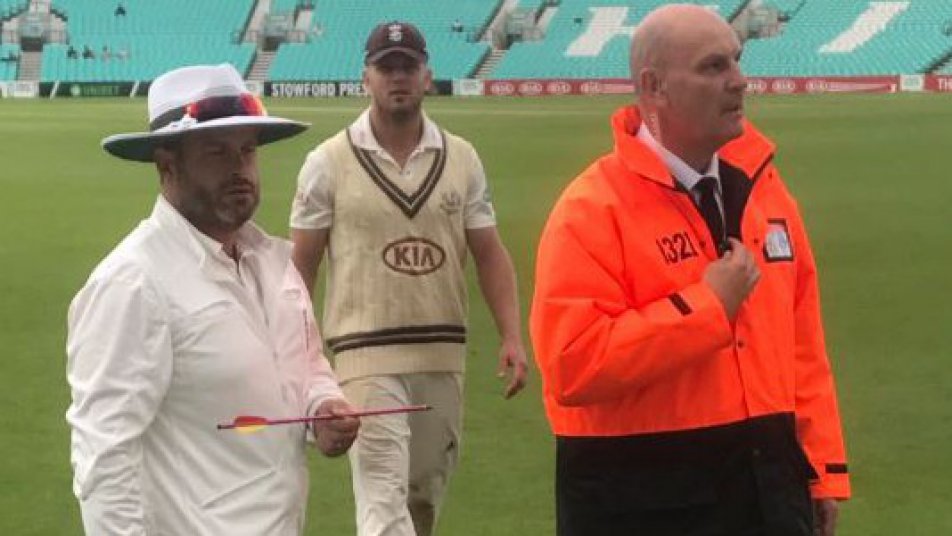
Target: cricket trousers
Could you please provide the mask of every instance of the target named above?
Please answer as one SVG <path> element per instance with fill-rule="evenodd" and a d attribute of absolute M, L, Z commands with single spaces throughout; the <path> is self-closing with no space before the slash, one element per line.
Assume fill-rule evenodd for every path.
<path fill-rule="evenodd" d="M 349 402 L 356 407 L 371 409 L 405 405 L 428 404 L 434 409 L 424 412 L 363 417 L 357 439 L 349 452 L 356 511 L 357 536 L 431 536 L 434 531 L 440 507 L 450 478 L 458 462 L 461 432 L 463 375 L 455 372 L 426 372 L 362 377 L 343 382 L 342 389 Z"/>

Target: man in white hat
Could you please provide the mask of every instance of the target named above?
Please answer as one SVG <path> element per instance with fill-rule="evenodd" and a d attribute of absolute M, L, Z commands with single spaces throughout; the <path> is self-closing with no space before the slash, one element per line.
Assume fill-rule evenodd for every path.
<path fill-rule="evenodd" d="M 359 420 L 341 414 L 351 411 L 322 352 L 322 343 L 312 315 L 309 295 L 290 258 L 290 244 L 267 235 L 250 220 L 260 200 L 256 146 L 299 134 L 306 124 L 269 116 L 231 65 L 182 67 L 158 77 L 148 93 L 150 132 L 111 136 L 102 142 L 108 152 L 123 159 L 156 163 L 161 190 L 152 213 L 100 263 L 70 305 L 68 333 L 68 378 L 73 398 L 66 417 L 72 428 L 74 487 L 88 535 L 297 535 L 302 533 L 308 483 L 305 453 L 306 425 L 269 426 L 249 434 L 216 428 L 240 415 L 286 418 L 315 414 L 334 414 L 340 418 L 312 426 L 318 449 L 330 457 L 345 453 L 356 436 Z"/>

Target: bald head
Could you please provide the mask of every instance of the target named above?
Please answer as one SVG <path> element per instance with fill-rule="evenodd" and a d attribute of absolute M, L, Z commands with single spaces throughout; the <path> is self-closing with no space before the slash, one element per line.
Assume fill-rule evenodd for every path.
<path fill-rule="evenodd" d="M 630 63 L 631 77 L 635 84 L 637 94 L 641 93 L 640 74 L 644 68 L 663 69 L 672 61 L 678 61 L 680 53 L 691 50 L 711 35 L 721 35 L 727 32 L 734 33 L 727 22 L 710 9 L 692 4 L 669 4 L 650 12 L 637 27 L 632 38 L 630 52 Z"/>
<path fill-rule="evenodd" d="M 740 68 L 741 44 L 732 28 L 714 12 L 696 5 L 674 4 L 659 8 L 647 15 L 636 30 L 632 40 L 630 64 L 637 95 L 637 105 L 642 119 L 652 136 L 666 148 L 699 171 L 705 169 L 712 155 L 728 141 L 741 135 L 743 131 L 743 100 L 747 82 Z"/>

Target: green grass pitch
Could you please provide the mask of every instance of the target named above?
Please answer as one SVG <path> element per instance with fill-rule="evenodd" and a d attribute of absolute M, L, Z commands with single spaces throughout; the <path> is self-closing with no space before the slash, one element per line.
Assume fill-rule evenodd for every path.
<path fill-rule="evenodd" d="M 952 98 L 940 95 L 846 96 L 752 97 L 748 115 L 779 144 L 777 163 L 799 201 L 812 236 L 820 269 L 828 341 L 837 377 L 856 497 L 841 510 L 841 536 L 952 535 L 952 276 Z M 70 399 L 65 379 L 65 313 L 69 301 L 97 261 L 151 209 L 157 190 L 154 168 L 109 158 L 98 146 L 104 135 L 145 128 L 145 100 L 0 100 L 0 439 L 0 535 L 81 535 L 78 507 L 72 495 L 68 430 L 63 415 Z M 429 99 L 428 113 L 447 128 L 468 138 L 479 149 L 490 177 L 501 231 L 517 266 L 524 314 L 531 294 L 535 244 L 548 210 L 565 184 L 591 160 L 611 147 L 607 118 L 625 97 L 538 99 Z M 533 367 L 530 387 L 514 401 L 502 401 L 500 383 L 494 376 L 496 340 L 489 315 L 474 286 L 463 456 L 440 521 L 441 535 L 548 535 L 553 533 L 553 443 L 542 411 L 538 375 Z M 284 235 L 296 171 L 310 146 L 349 123 L 366 104 L 365 100 L 270 101 L 270 112 L 311 122 L 315 126 L 304 136 L 260 150 L 264 194 L 257 220 L 275 234 Z M 352 535 L 353 509 L 346 461 L 313 457 L 308 534 Z"/>

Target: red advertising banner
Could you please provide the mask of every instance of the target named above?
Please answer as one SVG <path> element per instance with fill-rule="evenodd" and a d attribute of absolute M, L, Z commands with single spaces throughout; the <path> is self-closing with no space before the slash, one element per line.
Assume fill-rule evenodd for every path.
<path fill-rule="evenodd" d="M 892 93 L 900 91 L 900 76 L 856 76 L 854 77 L 748 77 L 748 94 L 799 94 L 848 92 L 855 93 Z M 626 79 L 514 79 L 510 80 L 484 80 L 484 95 L 497 96 L 600 95 L 633 94 L 634 89 L 632 82 Z M 925 87 L 927 91 L 952 91 L 952 76 L 937 76 L 927 75 Z"/>
<path fill-rule="evenodd" d="M 925 91 L 943 92 L 952 92 L 952 75 L 925 75 L 924 88 Z"/>
<path fill-rule="evenodd" d="M 790 94 L 847 92 L 852 93 L 891 93 L 899 91 L 899 76 L 858 76 L 856 77 L 748 77 L 748 85 L 747 92 L 751 94 Z"/>
<path fill-rule="evenodd" d="M 516 96 L 589 95 L 612 94 L 633 94 L 634 89 L 631 81 L 626 79 L 514 79 L 510 80 L 488 80 L 484 82 L 484 94 L 492 96 Z"/>

